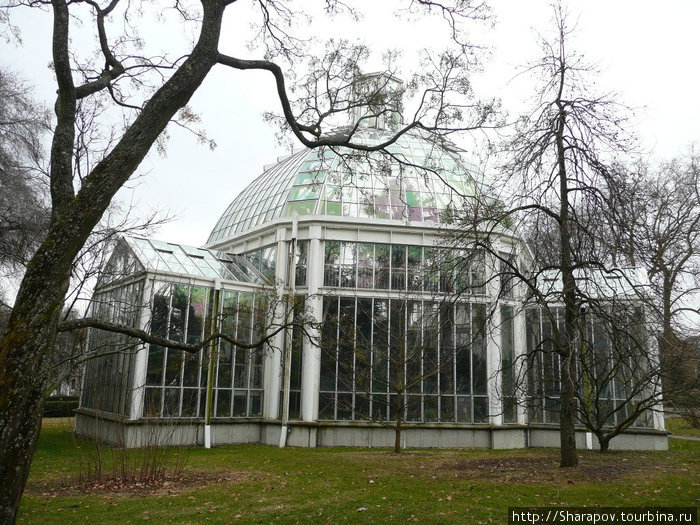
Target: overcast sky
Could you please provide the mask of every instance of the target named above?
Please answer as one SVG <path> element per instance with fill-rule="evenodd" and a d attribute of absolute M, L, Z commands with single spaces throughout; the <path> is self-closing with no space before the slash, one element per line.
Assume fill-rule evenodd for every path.
<path fill-rule="evenodd" d="M 636 129 L 646 150 L 660 158 L 678 154 L 691 142 L 700 140 L 700 70 L 698 66 L 700 6 L 699 0 L 571 0 L 568 9 L 579 21 L 575 47 L 603 70 L 596 81 L 602 91 L 616 90 L 624 103 L 636 108 Z M 275 143 L 274 130 L 261 119 L 262 112 L 279 110 L 269 74 L 232 72 L 222 68 L 215 70 L 192 100 L 191 107 L 202 115 L 202 123 L 219 146 L 212 152 L 179 130 L 172 130 L 166 159 L 152 153 L 142 165 L 144 175 L 119 195 L 122 200 L 133 202 L 143 214 L 152 209 L 170 210 L 178 219 L 162 227 L 155 236 L 166 241 L 203 245 L 216 221 L 232 199 L 276 157 L 286 153 Z M 547 0 L 490 0 L 496 18 L 494 29 L 475 34 L 493 47 L 482 77 L 474 80 L 481 89 L 501 98 L 511 114 L 518 114 L 530 92 L 526 80 L 510 81 L 519 67 L 538 56 L 533 28 L 545 33 L 550 27 L 551 9 Z M 373 1 L 373 14 L 354 27 L 344 27 L 342 19 L 317 26 L 318 37 L 345 35 L 369 43 L 375 51 L 399 47 L 408 56 L 421 47 L 440 41 L 431 24 L 405 25 L 393 20 L 387 2 Z M 51 104 L 55 88 L 47 65 L 50 59 L 50 17 L 24 12 L 19 12 L 14 20 L 22 30 L 23 47 L 0 43 L 0 63 L 20 73 L 36 87 L 38 96 Z M 230 20 L 221 47 L 255 56 L 233 37 L 245 32 L 246 20 Z M 173 29 L 154 24 L 150 31 L 162 34 Z"/>

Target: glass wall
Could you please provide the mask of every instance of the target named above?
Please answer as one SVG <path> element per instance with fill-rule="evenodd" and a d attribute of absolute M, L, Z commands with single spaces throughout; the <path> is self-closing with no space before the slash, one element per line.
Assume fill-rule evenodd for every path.
<path fill-rule="evenodd" d="M 289 419 L 299 419 L 301 407 L 302 371 L 303 341 L 304 340 L 302 326 L 305 313 L 306 297 L 302 295 L 297 295 L 293 304 L 295 324 L 292 326 L 291 341 L 286 338 L 284 344 L 286 349 L 288 343 L 291 343 L 290 380 L 289 415 Z M 283 406 L 285 367 L 285 355 L 283 352 L 282 357 L 282 362 L 280 390 L 279 395 L 279 417 L 282 417 Z"/>
<path fill-rule="evenodd" d="M 332 287 L 425 292 L 485 294 L 485 262 L 483 254 L 461 250 L 440 249 L 429 247 L 330 241 L 325 241 L 324 285 Z"/>
<path fill-rule="evenodd" d="M 124 335 L 91 328 L 89 339 L 89 352 L 99 356 L 86 361 L 83 388 L 81 394 L 81 407 L 124 416 L 128 415 L 130 410 L 130 387 L 133 382 L 133 359 L 135 354 L 142 346 L 139 342 Z M 96 292 L 92 300 L 92 315 L 99 319 L 132 327 L 137 327 L 143 301 L 143 280 L 135 282 L 106 291 Z"/>
<path fill-rule="evenodd" d="M 528 367 L 529 421 L 534 422 L 559 424 L 559 398 L 561 390 L 560 375 L 560 359 L 554 343 L 555 334 L 552 328 L 553 324 L 558 327 L 563 321 L 563 308 L 552 308 L 549 312 L 550 318 L 537 309 L 529 310 L 526 315 L 527 350 L 528 354 Z"/>
<path fill-rule="evenodd" d="M 485 330 L 486 307 L 482 304 L 458 304 L 416 300 L 343 297 L 324 297 L 323 304 L 321 378 L 319 420 L 360 420 L 391 421 L 396 419 L 396 410 L 402 410 L 404 420 L 415 422 L 487 423 L 488 411 Z"/>
<path fill-rule="evenodd" d="M 261 346 L 249 350 L 235 345 L 221 339 L 219 349 L 219 359 L 217 363 L 213 417 L 260 417 L 262 413 L 263 384 L 262 374 L 263 350 Z M 224 290 L 222 294 L 222 324 L 220 328 L 222 333 L 242 342 L 250 343 L 259 340 L 263 337 L 266 324 L 262 319 L 266 314 L 266 298 L 249 293 Z"/>
<path fill-rule="evenodd" d="M 516 390 L 518 378 L 516 372 L 515 346 L 514 325 L 514 308 L 510 306 L 501 306 L 500 310 L 501 318 L 501 324 L 500 328 L 501 336 L 500 350 L 501 354 L 501 393 L 503 404 L 503 423 L 517 423 L 517 405 Z"/>
<path fill-rule="evenodd" d="M 144 417 L 204 417 L 208 373 L 208 348 L 192 353 L 151 344 L 149 349 Z M 262 409 L 262 348 L 244 349 L 221 339 L 219 345 L 215 373 L 213 417 L 260 417 Z M 150 333 L 178 341 L 197 344 L 210 332 L 214 301 L 214 289 L 177 283 L 154 282 Z M 221 332 L 243 343 L 251 343 L 261 338 L 266 324 L 262 319 L 267 315 L 265 297 L 251 293 L 222 290 L 219 301 Z"/>
<path fill-rule="evenodd" d="M 637 401 L 648 396 L 652 386 L 648 366 L 650 362 L 648 338 L 642 309 L 618 306 L 614 309 L 610 308 L 601 316 L 581 313 L 579 317 L 580 333 L 586 333 L 585 339 L 577 342 L 576 365 L 578 392 L 578 407 L 581 419 L 589 416 L 595 425 L 608 425 L 619 424 L 626 419 Z M 556 351 L 557 332 L 563 328 L 564 314 L 563 308 L 551 308 L 548 312 L 541 309 L 532 309 L 527 312 L 526 319 L 528 361 L 528 389 L 530 422 L 559 424 L 560 373 L 561 369 L 560 357 Z M 633 422 L 632 427 L 648 428 L 654 426 L 651 415 L 647 409 Z"/>

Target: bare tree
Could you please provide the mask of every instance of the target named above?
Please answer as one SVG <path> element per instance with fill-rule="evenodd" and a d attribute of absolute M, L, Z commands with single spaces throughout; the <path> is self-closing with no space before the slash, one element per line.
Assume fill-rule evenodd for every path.
<path fill-rule="evenodd" d="M 691 331 L 693 315 L 699 314 L 693 300 L 698 291 L 698 233 L 699 217 L 697 157 L 691 150 L 688 155 L 656 165 L 638 160 L 630 167 L 618 161 L 612 164 L 603 184 L 598 188 L 599 202 L 581 199 L 574 203 L 577 220 L 572 226 L 572 240 L 580 260 L 611 269 L 628 266 L 645 268 L 650 284 L 634 291 L 634 302 L 643 312 L 646 324 L 630 323 L 634 316 L 618 315 L 613 305 L 621 301 L 614 291 L 609 291 L 609 297 L 596 307 L 598 321 L 617 333 L 628 331 L 627 325 L 638 327 L 636 334 L 630 334 L 625 345 L 615 343 L 619 338 L 609 338 L 610 363 L 625 363 L 615 355 L 627 355 L 636 373 L 627 376 L 636 379 L 634 387 L 622 377 L 622 365 L 608 366 L 608 371 L 594 381 L 600 383 L 601 402 L 608 403 L 613 381 L 633 395 L 622 395 L 612 410 L 605 414 L 601 403 L 594 407 L 601 410 L 598 418 L 592 417 L 589 403 L 589 414 L 580 414 L 582 423 L 596 433 L 605 425 L 605 434 L 616 433 L 620 425 L 610 423 L 634 421 L 634 417 L 620 419 L 620 413 L 641 415 L 656 404 L 659 381 L 663 380 L 665 404 L 682 405 L 687 413 L 696 402 L 693 396 L 698 387 L 697 370 L 688 364 L 698 361 L 683 333 Z M 535 216 L 526 227 L 526 234 L 539 266 L 556 266 L 559 255 L 555 229 L 547 221 Z M 588 376 L 596 370 L 580 360 L 579 366 Z M 581 345 L 590 347 L 590 334 L 581 332 Z M 630 306 L 622 304 L 623 313 Z"/>
<path fill-rule="evenodd" d="M 694 403 L 688 404 L 687 393 L 698 391 L 697 374 L 685 365 L 697 360 L 688 342 L 692 340 L 694 320 L 700 313 L 696 305 L 699 291 L 700 213 L 698 166 L 697 156 L 691 148 L 686 155 L 660 163 L 638 159 L 632 164 L 616 163 L 610 173 L 606 186 L 600 189 L 608 205 L 597 210 L 596 216 L 586 224 L 590 239 L 594 239 L 597 244 L 589 251 L 589 258 L 614 266 L 633 266 L 645 268 L 651 284 L 643 295 L 647 317 L 660 328 L 657 334 L 661 366 L 653 369 L 664 381 L 664 397 L 668 406 L 679 404 L 689 409 Z M 578 217 L 586 217 L 586 210 L 578 209 Z"/>
<path fill-rule="evenodd" d="M 47 112 L 32 99 L 30 88 L 22 80 L 6 71 L 0 70 L 0 97 L 3 101 L 0 111 L 0 277 L 4 279 L 21 274 L 25 264 L 44 236 L 48 222 L 49 210 L 46 201 L 47 188 L 42 172 L 45 156 L 42 147 L 42 139 L 50 131 L 50 120 Z"/>
<path fill-rule="evenodd" d="M 633 168 L 622 169 L 617 173 L 611 188 L 611 197 L 614 213 L 610 221 L 612 229 L 608 246 L 621 260 L 633 265 L 642 265 L 648 272 L 663 333 L 661 340 L 662 351 L 668 346 L 673 346 L 679 343 L 677 332 L 683 330 L 683 325 L 691 325 L 700 312 L 696 304 L 700 285 L 700 157 L 691 150 L 685 155 L 651 167 L 648 162 L 637 162 Z"/>
<path fill-rule="evenodd" d="M 179 114 L 187 124 L 186 105 L 214 66 L 221 65 L 240 71 L 265 71 L 271 73 L 286 122 L 295 138 L 307 147 L 347 145 L 358 150 L 380 150 L 413 128 L 441 136 L 459 127 L 472 128 L 480 123 L 449 123 L 462 115 L 455 96 L 464 93 L 464 74 L 469 65 L 464 47 L 433 62 L 427 73 L 417 77 L 415 119 L 400 125 L 393 137 L 373 146 L 353 142 L 355 128 L 339 135 L 325 134 L 334 117 L 352 109 L 344 75 L 334 73 L 326 76 L 330 84 L 319 85 L 327 106 L 307 112 L 303 95 L 298 105 L 289 93 L 285 76 L 304 60 L 305 41 L 287 31 L 297 14 L 284 1 L 260 0 L 254 4 L 260 8 L 258 24 L 263 59 L 245 59 L 223 53 L 218 49 L 225 9 L 242 9 L 241 4 L 232 0 L 204 0 L 193 4 L 176 3 L 173 11 L 182 24 L 193 25 L 196 35 L 191 47 L 182 57 L 144 56 L 138 51 L 141 41 L 133 30 L 138 18 L 133 4 L 114 1 L 107 3 L 93 1 L 76 3 L 59 0 L 52 2 L 49 11 L 53 17 L 52 62 L 56 80 L 56 122 L 52 138 L 49 171 L 51 211 L 47 233 L 37 251 L 31 256 L 0 344 L 0 468 L 0 521 L 14 523 L 38 435 L 51 353 L 74 262 L 118 190 L 126 183 L 167 127 Z M 77 127 L 80 122 L 81 107 L 97 101 L 122 107 L 125 127 L 105 143 L 105 149 L 95 162 L 76 170 Z M 438 10 L 459 38 L 461 22 L 485 17 L 481 2 L 436 3 L 422 0 L 410 3 L 411 9 L 423 12 Z M 96 29 L 95 53 L 81 54 L 71 47 L 70 30 L 73 17 L 82 18 Z M 333 50 L 347 72 L 355 63 L 342 44 Z M 117 331 L 125 329 L 112 323 L 95 322 L 91 325 Z M 64 322 L 64 327 L 78 328 L 92 323 L 78 320 Z M 2 20 L 8 19 L 7 9 L 23 2 L 11 2 L 2 8 Z M 194 352 L 201 347 L 181 342 L 178 348 Z M 343 2 L 325 2 L 329 10 L 344 8 Z M 133 334 L 153 343 L 157 338 L 145 332 Z"/>
<path fill-rule="evenodd" d="M 527 294 L 529 304 L 540 306 L 551 327 L 549 357 L 556 356 L 557 397 L 561 447 L 561 467 L 575 466 L 578 462 L 575 438 L 575 426 L 577 422 L 576 394 L 578 389 L 577 354 L 580 343 L 580 310 L 588 299 L 584 285 L 586 268 L 606 268 L 605 262 L 596 256 L 597 241 L 591 233 L 591 224 L 607 205 L 603 190 L 609 177 L 610 152 L 623 152 L 632 145 L 623 129 L 624 109 L 610 96 L 596 96 L 589 88 L 587 77 L 595 72 L 584 60 L 567 46 L 572 30 L 561 4 L 554 7 L 554 34 L 551 39 L 541 38 L 542 57 L 527 69 L 541 81 L 532 112 L 519 118 L 514 135 L 505 143 L 504 152 L 508 159 L 502 169 L 502 177 L 492 186 L 502 189 L 500 199 L 474 202 L 474 211 L 464 220 L 462 244 L 486 251 L 497 261 L 499 278 L 521 283 Z M 499 251 L 499 235 L 516 233 L 519 229 L 535 242 L 518 257 Z M 542 283 L 552 278 L 561 285 L 555 289 L 542 289 Z M 561 323 L 554 321 L 555 306 L 561 307 Z"/>

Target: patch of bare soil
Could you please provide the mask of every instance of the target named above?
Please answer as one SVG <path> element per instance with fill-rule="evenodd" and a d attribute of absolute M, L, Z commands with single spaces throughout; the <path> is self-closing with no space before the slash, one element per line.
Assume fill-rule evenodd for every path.
<path fill-rule="evenodd" d="M 254 475 L 248 472 L 228 471 L 217 472 L 205 471 L 189 472 L 176 476 L 168 476 L 158 479 L 144 481 L 136 479 L 105 479 L 97 481 L 74 481 L 63 484 L 52 482 L 28 485 L 27 492 L 33 495 L 46 497 L 86 495 L 98 495 L 131 496 L 138 497 L 158 495 L 171 495 L 178 494 L 191 488 L 198 488 L 209 484 L 251 481 L 262 479 L 266 475 L 259 473 Z"/>
<path fill-rule="evenodd" d="M 459 472 L 460 477 L 491 480 L 498 479 L 507 482 L 544 483 L 568 483 L 600 481 L 613 481 L 635 472 L 648 472 L 647 462 L 623 460 L 607 454 L 604 459 L 588 455 L 581 456 L 579 467 L 572 469 L 560 469 L 558 456 L 528 457 L 508 457 L 481 459 L 469 459 L 443 464 L 440 468 Z"/>

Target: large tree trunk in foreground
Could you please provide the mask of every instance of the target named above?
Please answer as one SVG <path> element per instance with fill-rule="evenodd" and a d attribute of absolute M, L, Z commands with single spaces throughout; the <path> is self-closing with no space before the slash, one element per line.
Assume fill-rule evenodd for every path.
<path fill-rule="evenodd" d="M 561 380 L 560 405 L 560 467 L 570 467 L 578 465 L 578 457 L 575 438 L 576 402 L 575 395 L 575 345 L 577 330 L 577 317 L 576 286 L 573 268 L 571 245 L 569 198 L 569 183 L 567 173 L 564 138 L 567 114 L 561 100 L 565 69 L 560 70 L 560 89 L 556 103 L 558 110 L 556 125 L 556 146 L 560 199 L 559 219 L 560 247 L 560 263 L 564 309 L 564 336 L 559 349 L 561 364 L 560 376 Z"/>
<path fill-rule="evenodd" d="M 60 314 L 70 275 L 70 260 L 54 261 L 44 251 L 35 256 L 25 278 L 15 304 L 6 334 L 0 342 L 0 455 L 0 523 L 13 523 L 28 474 L 40 428 L 50 359 L 55 337 L 55 328 Z"/>
<path fill-rule="evenodd" d="M 187 103 L 215 63 L 224 4 L 217 1 L 203 2 L 204 13 L 199 39 L 190 56 L 165 84 L 154 94 L 114 148 L 83 181 L 80 191 L 74 195 L 72 176 L 72 163 L 77 99 L 84 93 L 89 94 L 91 86 L 74 87 L 68 52 L 68 12 L 66 3 L 55 0 L 54 5 L 54 21 L 53 48 L 58 90 L 56 107 L 57 123 L 52 143 L 51 173 L 52 219 L 47 237 L 29 264 L 5 332 L 0 342 L 0 524 L 10 524 L 15 522 L 21 496 L 26 483 L 40 428 L 50 355 L 54 344 L 56 327 L 68 286 L 72 263 L 117 191 L 128 180 L 177 111 Z"/>

